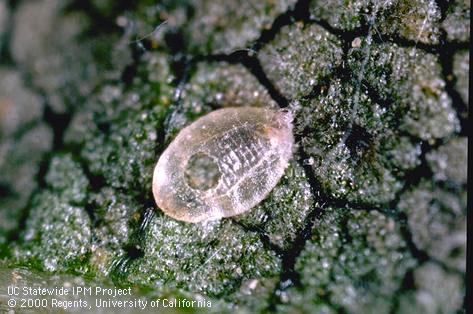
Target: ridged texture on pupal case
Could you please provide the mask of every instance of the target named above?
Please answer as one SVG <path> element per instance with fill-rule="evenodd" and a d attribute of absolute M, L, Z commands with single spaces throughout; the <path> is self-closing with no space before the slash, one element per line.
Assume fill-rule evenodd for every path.
<path fill-rule="evenodd" d="M 294 140 L 292 133 L 292 114 L 286 111 L 278 111 L 262 108 L 241 107 L 220 109 L 203 116 L 181 131 L 160 157 L 154 171 L 153 184 L 153 192 L 156 203 L 166 214 L 176 219 L 188 222 L 199 222 L 205 220 L 212 220 L 237 215 L 250 209 L 263 200 L 275 186 L 282 176 L 292 155 Z"/>

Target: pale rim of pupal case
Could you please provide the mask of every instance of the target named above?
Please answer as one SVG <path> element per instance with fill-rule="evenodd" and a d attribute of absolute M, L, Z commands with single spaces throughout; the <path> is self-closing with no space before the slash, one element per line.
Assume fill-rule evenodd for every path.
<path fill-rule="evenodd" d="M 161 155 L 154 170 L 152 189 L 157 206 L 167 215 L 178 220 L 194 223 L 237 215 L 249 210 L 262 201 L 276 185 L 281 178 L 293 153 L 294 139 L 292 132 L 292 113 L 286 109 L 276 110 L 254 107 L 230 107 L 214 111 L 198 119 L 180 131 L 176 137 Z"/>

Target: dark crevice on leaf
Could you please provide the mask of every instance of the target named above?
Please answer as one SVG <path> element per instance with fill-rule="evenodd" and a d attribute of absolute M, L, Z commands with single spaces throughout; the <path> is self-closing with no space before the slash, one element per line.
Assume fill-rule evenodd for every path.
<path fill-rule="evenodd" d="M 57 151 L 63 149 L 64 145 L 63 136 L 72 118 L 72 113 L 67 112 L 65 113 L 58 113 L 54 112 L 47 102 L 44 109 L 43 119 L 50 127 L 53 131 L 53 144 L 52 151 Z"/>
<path fill-rule="evenodd" d="M 454 1 L 448 0 L 437 0 L 435 1 L 440 11 L 440 18 L 439 23 L 441 23 L 446 19 L 448 10 Z"/>
<path fill-rule="evenodd" d="M 295 5 L 293 9 L 290 9 L 276 17 L 271 26 L 268 30 L 263 30 L 260 36 L 251 47 L 250 49 L 254 51 L 258 51 L 266 44 L 273 40 L 283 27 L 290 25 L 298 21 L 303 21 L 309 19 L 309 0 L 299 0 Z"/>
<path fill-rule="evenodd" d="M 132 83 L 137 73 L 137 69 L 139 64 L 141 60 L 142 55 L 144 54 L 144 50 L 141 47 L 139 43 L 130 44 L 131 48 L 132 62 L 125 67 L 122 73 L 121 78 L 121 79 L 125 85 L 126 86 L 130 86 Z"/>
<path fill-rule="evenodd" d="M 282 271 L 280 275 L 280 280 L 278 285 L 271 297 L 271 301 L 268 310 L 272 312 L 276 310 L 276 306 L 281 303 L 280 292 L 283 291 L 292 286 L 300 286 L 300 274 L 295 270 L 295 266 L 297 259 L 303 250 L 308 239 L 311 237 L 313 228 L 315 221 L 321 219 L 327 202 L 326 198 L 321 193 L 321 188 L 320 184 L 317 180 L 310 165 L 306 165 L 302 161 L 308 159 L 307 155 L 301 146 L 299 146 L 298 153 L 305 173 L 309 183 L 312 195 L 314 199 L 314 207 L 305 218 L 303 229 L 296 231 L 296 237 L 291 246 L 291 248 L 284 252 L 282 256 Z M 296 142 L 301 141 L 300 137 L 296 135 Z"/>
<path fill-rule="evenodd" d="M 415 290 L 414 273 L 414 271 L 417 266 L 417 265 L 407 270 L 398 289 L 396 291 L 394 295 L 393 301 L 389 312 L 391 314 L 395 314 L 399 312 L 399 308 L 402 295 L 407 292 L 408 293 Z"/>
<path fill-rule="evenodd" d="M 203 61 L 208 62 L 226 62 L 232 64 L 240 64 L 247 68 L 253 75 L 263 87 L 265 87 L 268 93 L 272 98 L 276 102 L 280 108 L 285 108 L 289 106 L 289 102 L 277 89 L 268 78 L 256 56 L 250 51 L 246 50 L 237 50 L 229 54 L 224 54 L 206 55 L 198 56 L 194 57 L 193 62 L 199 62 Z"/>
<path fill-rule="evenodd" d="M 110 13 L 106 15 L 97 8 L 93 1 L 87 0 L 73 0 L 65 8 L 65 13 L 72 12 L 83 12 L 90 18 L 91 24 L 84 32 L 82 35 L 84 38 L 89 37 L 94 37 L 103 34 L 119 33 L 123 30 L 116 24 L 116 17 L 125 10 L 129 10 L 136 6 L 136 2 L 119 1 L 113 2 L 114 4 Z"/>
<path fill-rule="evenodd" d="M 14 20 L 11 15 L 4 24 L 4 30 L 3 34 L 0 34 L 0 58 L 2 65 L 11 66 L 9 67 L 18 68 L 11 54 L 10 47 L 12 32 L 14 28 Z M 18 1 L 10 0 L 8 5 L 12 11 L 18 2 Z"/>
<path fill-rule="evenodd" d="M 469 49 L 462 43 L 450 43 L 446 42 L 446 32 L 442 30 L 441 41 L 443 44 L 439 48 L 439 60 L 441 65 L 443 78 L 446 84 L 445 87 L 447 93 L 452 101 L 452 105 L 455 110 L 460 121 L 461 131 L 462 134 L 468 134 L 468 107 L 465 103 L 457 90 L 456 91 L 455 85 L 457 78 L 453 71 L 453 62 L 455 53 L 459 50 L 464 49 Z"/>
<path fill-rule="evenodd" d="M 238 226 L 247 232 L 256 233 L 259 237 L 265 248 L 270 250 L 274 252 L 278 257 L 282 257 L 284 254 L 284 252 L 282 248 L 276 244 L 272 243 L 268 235 L 265 231 L 260 228 L 256 226 L 252 226 L 233 219 L 230 219 L 232 223 Z"/>

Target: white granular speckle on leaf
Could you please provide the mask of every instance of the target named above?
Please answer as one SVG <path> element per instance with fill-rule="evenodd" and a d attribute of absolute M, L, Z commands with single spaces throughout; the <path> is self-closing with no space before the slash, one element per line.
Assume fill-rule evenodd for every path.
<path fill-rule="evenodd" d="M 319 83 L 320 80 L 331 73 L 334 68 L 341 62 L 342 54 L 341 44 L 338 39 L 323 28 L 317 25 L 304 26 L 299 24 L 284 27 L 271 44 L 264 47 L 258 56 L 264 70 L 282 94 L 291 99 L 295 99 L 299 97 L 309 94 L 312 88 Z"/>

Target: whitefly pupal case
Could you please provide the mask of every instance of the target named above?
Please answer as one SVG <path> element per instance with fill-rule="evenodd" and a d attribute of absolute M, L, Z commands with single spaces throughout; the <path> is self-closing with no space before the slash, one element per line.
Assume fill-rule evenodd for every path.
<path fill-rule="evenodd" d="M 292 131 L 292 113 L 283 110 L 279 111 L 261 108 L 246 107 L 220 109 L 203 116 L 181 131 L 160 157 L 154 171 L 153 182 L 153 192 L 156 203 L 166 214 L 176 219 L 189 222 L 199 222 L 205 220 L 212 220 L 237 215 L 250 209 L 263 200 L 275 186 L 282 176 L 292 154 L 294 143 Z"/>

